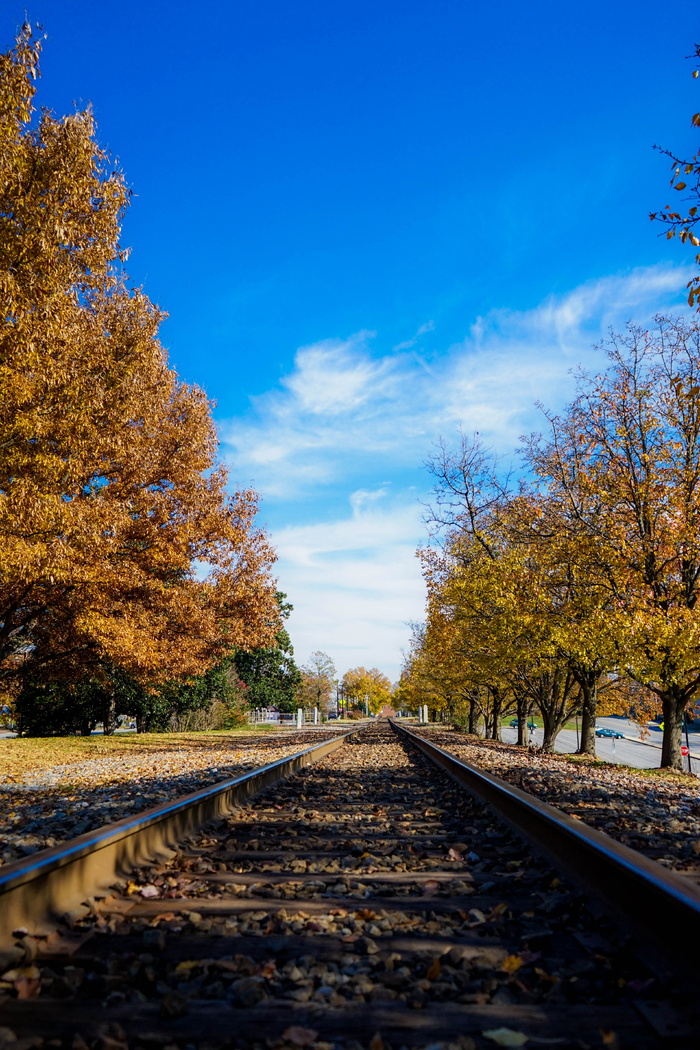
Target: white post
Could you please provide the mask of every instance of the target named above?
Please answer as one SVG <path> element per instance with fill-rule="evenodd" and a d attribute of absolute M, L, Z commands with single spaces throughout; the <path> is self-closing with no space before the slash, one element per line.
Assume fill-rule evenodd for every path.
<path fill-rule="evenodd" d="M 314 707 L 314 712 L 313 717 L 314 725 L 317 725 L 319 720 L 319 712 L 317 707 Z"/>
<path fill-rule="evenodd" d="M 298 710 L 297 708 L 296 724 L 298 729 L 302 728 L 303 722 L 303 711 L 300 707 Z"/>
<path fill-rule="evenodd" d="M 429 720 L 428 705 L 427 704 L 423 706 L 423 722 L 428 724 Z"/>
<path fill-rule="evenodd" d="M 420 705 L 418 711 L 419 724 L 423 724 L 423 707 L 424 706 Z"/>

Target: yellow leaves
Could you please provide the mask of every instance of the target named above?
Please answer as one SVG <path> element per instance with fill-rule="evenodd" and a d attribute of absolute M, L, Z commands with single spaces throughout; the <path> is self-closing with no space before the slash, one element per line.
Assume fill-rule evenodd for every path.
<path fill-rule="evenodd" d="M 3 974 L 0 979 L 4 984 L 15 988 L 18 999 L 23 1000 L 34 998 L 40 994 L 41 988 L 41 972 L 37 966 L 32 965 L 25 967 L 13 969 Z"/>
<path fill-rule="evenodd" d="M 376 668 L 367 669 L 363 667 L 357 667 L 346 672 L 342 680 L 342 684 L 345 695 L 356 702 L 363 703 L 366 697 L 371 711 L 376 714 L 391 697 L 391 681 Z"/>
<path fill-rule="evenodd" d="M 522 957 L 516 954 L 508 955 L 503 961 L 501 968 L 502 971 L 508 974 L 514 974 L 524 965 L 524 961 Z"/>

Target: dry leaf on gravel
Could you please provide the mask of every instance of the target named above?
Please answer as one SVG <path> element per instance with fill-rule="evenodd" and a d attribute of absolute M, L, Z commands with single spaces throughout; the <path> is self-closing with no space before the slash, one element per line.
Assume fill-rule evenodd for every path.
<path fill-rule="evenodd" d="M 298 1026 L 289 1026 L 282 1034 L 283 1039 L 295 1046 L 302 1047 L 308 1046 L 316 1040 L 319 1032 Z"/>
<path fill-rule="evenodd" d="M 521 1032 L 506 1027 L 502 1027 L 497 1029 L 483 1031 L 482 1035 L 499 1046 L 506 1047 L 515 1048 L 524 1046 L 528 1041 L 528 1036 Z"/>
<path fill-rule="evenodd" d="M 182 795 L 231 778 L 287 756 L 320 739 L 316 731 L 284 731 L 266 734 L 151 734 L 98 738 L 13 739 L 3 742 L 4 771 L 0 776 L 0 792 L 4 797 L 0 828 L 0 864 L 7 863 Z"/>

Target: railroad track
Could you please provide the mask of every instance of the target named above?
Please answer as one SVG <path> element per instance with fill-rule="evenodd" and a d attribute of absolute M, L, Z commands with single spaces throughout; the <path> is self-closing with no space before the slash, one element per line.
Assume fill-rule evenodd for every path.
<path fill-rule="evenodd" d="M 542 838 L 536 851 L 475 795 L 453 782 L 464 775 L 422 741 L 405 739 L 384 722 L 323 744 L 213 792 L 136 817 L 101 838 L 102 859 L 94 860 L 94 843 L 82 841 L 0 870 L 6 913 L 24 916 L 1 985 L 0 1024 L 20 1040 L 15 1050 L 27 1050 L 43 1038 L 58 1049 L 137 1050 L 299 1047 L 385 1050 L 405 1046 L 479 1050 L 505 1045 L 696 1050 L 700 1021 L 683 982 L 695 980 L 692 957 L 675 938 L 668 953 L 656 948 L 650 958 L 642 926 L 636 925 L 636 947 L 621 930 L 619 892 L 605 888 L 614 916 L 588 910 L 586 898 L 538 853 L 556 853 L 552 832 L 525 830 Z M 49 914 L 83 894 L 92 879 L 89 905 L 72 912 L 69 924 L 50 932 Z M 573 852 L 569 839 L 567 864 L 602 894 L 601 877 Z M 675 896 L 673 919 L 692 914 L 693 887 Z M 138 866 L 116 891 L 105 889 L 115 865 Z M 657 883 L 653 907 L 671 907 Z M 504 817 L 511 825 L 524 823 L 510 808 Z"/>

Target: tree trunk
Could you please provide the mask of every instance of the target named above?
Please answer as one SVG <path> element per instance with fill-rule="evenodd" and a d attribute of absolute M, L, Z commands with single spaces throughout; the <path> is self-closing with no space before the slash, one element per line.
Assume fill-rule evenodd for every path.
<path fill-rule="evenodd" d="M 501 715 L 503 703 L 502 693 L 497 689 L 493 695 L 493 722 L 491 734 L 491 739 L 500 741 L 501 719 Z"/>
<path fill-rule="evenodd" d="M 581 689 L 582 703 L 582 715 L 580 744 L 578 754 L 585 754 L 595 757 L 596 753 L 596 746 L 595 727 L 597 703 L 597 683 L 598 677 L 595 672 L 588 671 L 576 676 Z"/>
<path fill-rule="evenodd" d="M 677 687 L 672 687 L 661 695 L 664 724 L 662 746 L 661 767 L 683 770 L 681 749 L 682 741 L 682 719 L 687 700 Z"/>
<path fill-rule="evenodd" d="M 112 735 L 116 727 L 117 720 L 116 707 L 116 699 L 113 692 L 105 699 L 103 719 L 103 731 L 104 735 Z"/>
<path fill-rule="evenodd" d="M 529 731 L 528 727 L 529 717 L 528 711 L 529 703 L 527 696 L 523 694 L 518 696 L 516 700 L 518 724 L 518 737 L 517 742 L 519 746 L 523 746 L 527 745 L 529 737 Z"/>
<path fill-rule="evenodd" d="M 556 737 L 560 728 L 560 721 L 550 712 L 541 711 L 543 722 L 543 739 L 542 750 L 546 753 L 553 753 Z"/>
<path fill-rule="evenodd" d="M 477 734 L 478 715 L 477 700 L 475 694 L 470 694 L 469 701 L 469 716 L 468 731 L 472 736 Z"/>

